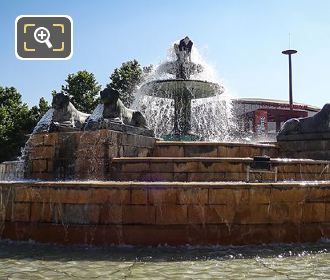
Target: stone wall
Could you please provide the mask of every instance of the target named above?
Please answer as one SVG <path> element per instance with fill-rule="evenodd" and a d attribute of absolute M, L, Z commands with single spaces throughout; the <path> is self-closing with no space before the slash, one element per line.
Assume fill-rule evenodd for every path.
<path fill-rule="evenodd" d="M 284 157 L 297 158 L 304 158 L 315 159 L 330 160 L 330 133 L 321 133 L 317 134 L 315 133 L 313 134 L 286 135 L 278 137 L 278 144 L 280 156 Z"/>
<path fill-rule="evenodd" d="M 67 180 L 78 179 L 97 179 L 101 180 L 105 179 L 109 179 L 109 166 L 113 157 L 140 156 L 147 156 L 151 154 L 154 146 L 155 138 L 132 134 L 126 134 L 121 132 L 108 130 L 99 130 L 88 132 L 64 132 L 56 133 L 34 134 L 28 141 L 26 148 L 27 155 L 26 178 L 41 179 L 63 179 Z"/>
<path fill-rule="evenodd" d="M 228 158 L 206 157 L 190 157 L 184 158 L 172 157 L 162 158 L 152 157 L 150 158 L 117 158 L 112 161 L 112 176 L 115 180 L 122 181 L 188 181 L 186 182 L 201 181 L 211 182 L 220 181 L 247 181 L 247 170 L 253 161 L 253 158 Z M 330 180 L 330 162 L 326 161 L 306 159 L 271 159 L 272 171 L 276 166 L 277 170 L 277 181 L 311 181 Z M 275 177 L 274 173 L 266 173 L 256 172 L 250 174 L 250 181 L 274 182 Z"/>
<path fill-rule="evenodd" d="M 217 142 L 201 142 L 165 141 L 158 141 L 156 144 L 153 155 L 155 157 L 238 157 L 240 158 L 266 155 L 270 157 L 278 157 L 278 147 L 273 144 L 258 144 L 239 143 Z"/>
<path fill-rule="evenodd" d="M 278 243 L 283 242 L 311 242 L 330 237 L 330 183 L 287 183 L 261 184 L 231 183 L 136 183 L 102 182 L 94 183 L 54 182 L 24 183 L 0 183 L 0 237 L 15 240 L 34 240 L 40 242 L 75 244 L 109 245 L 113 244 L 154 245 L 162 244 L 177 245 L 193 244 L 197 245 Z"/>

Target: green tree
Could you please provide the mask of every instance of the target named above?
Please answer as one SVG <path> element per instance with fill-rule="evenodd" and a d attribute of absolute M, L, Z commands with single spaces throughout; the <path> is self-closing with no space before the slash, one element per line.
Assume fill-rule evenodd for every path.
<path fill-rule="evenodd" d="M 67 85 L 62 85 L 62 91 L 70 96 L 71 101 L 78 110 L 88 113 L 91 113 L 95 108 L 99 102 L 98 93 L 101 87 L 96 80 L 94 74 L 85 70 L 83 71 L 79 71 L 74 74 L 69 74 L 66 80 Z"/>
<path fill-rule="evenodd" d="M 11 160 L 16 158 L 20 153 L 20 148 L 24 146 L 25 142 L 27 139 L 26 135 L 30 133 L 35 124 L 35 120 L 31 117 L 31 113 L 27 105 L 22 102 L 20 93 L 13 87 L 0 87 L 0 158 L 0 162 L 7 160 Z"/>
<path fill-rule="evenodd" d="M 50 108 L 50 107 L 47 101 L 42 97 L 39 100 L 39 105 L 37 106 L 33 106 L 30 110 L 30 116 L 31 120 L 34 125 L 33 124 L 33 128 L 41 118 Z"/>
<path fill-rule="evenodd" d="M 114 70 L 110 77 L 110 82 L 107 86 L 119 91 L 120 95 L 120 98 L 126 107 L 130 107 L 134 100 L 134 92 L 136 89 L 137 85 L 141 83 L 143 75 L 143 70 L 137 60 L 133 60 L 122 63 L 122 65 Z"/>

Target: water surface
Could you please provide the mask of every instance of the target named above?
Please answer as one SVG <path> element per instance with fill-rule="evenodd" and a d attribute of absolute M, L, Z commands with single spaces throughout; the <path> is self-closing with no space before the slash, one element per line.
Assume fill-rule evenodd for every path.
<path fill-rule="evenodd" d="M 234 247 L 227 246 L 217 247 L 159 247 L 155 248 L 149 247 L 110 247 L 106 248 L 48 245 L 29 243 L 1 241 L 0 246 L 0 279 L 330 279 L 330 242 L 322 242 L 311 244 L 289 245 L 246 246 Z"/>

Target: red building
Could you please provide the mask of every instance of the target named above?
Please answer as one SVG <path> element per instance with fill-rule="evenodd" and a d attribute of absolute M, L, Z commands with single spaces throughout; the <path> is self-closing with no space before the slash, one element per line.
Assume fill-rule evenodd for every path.
<path fill-rule="evenodd" d="M 266 99 L 248 98 L 240 98 L 233 101 L 234 111 L 238 118 L 242 127 L 245 131 L 249 131 L 256 135 L 264 135 L 270 138 L 274 138 L 280 129 L 282 124 L 289 119 L 294 118 L 306 117 L 311 116 L 318 112 L 320 108 L 306 104 L 298 103 L 293 103 L 293 110 L 290 110 L 289 102 L 287 101 Z"/>

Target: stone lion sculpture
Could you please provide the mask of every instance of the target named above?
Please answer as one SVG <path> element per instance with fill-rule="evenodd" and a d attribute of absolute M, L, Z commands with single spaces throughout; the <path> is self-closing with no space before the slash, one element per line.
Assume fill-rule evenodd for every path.
<path fill-rule="evenodd" d="M 126 108 L 125 106 L 119 98 L 119 92 L 110 88 L 106 88 L 100 93 L 101 101 L 104 105 L 103 118 L 113 120 L 120 120 L 123 124 L 148 129 L 146 120 L 142 113 L 138 111 Z"/>
<path fill-rule="evenodd" d="M 278 136 L 282 136 L 295 134 L 314 133 L 330 132 L 330 103 L 326 103 L 323 107 L 318 113 L 311 117 L 299 118 L 294 118 L 289 120 L 284 123 L 280 131 L 279 130 Z"/>
<path fill-rule="evenodd" d="M 52 104 L 52 108 L 44 115 L 35 128 L 34 132 L 45 132 L 62 131 L 81 130 L 86 120 L 90 115 L 79 111 L 74 106 L 70 101 L 69 95 L 62 93 L 58 93 L 53 96 Z"/>
<path fill-rule="evenodd" d="M 141 112 L 134 110 L 126 108 L 122 102 L 119 98 L 119 92 L 111 88 L 106 88 L 100 92 L 100 96 L 101 104 L 96 108 L 85 126 L 85 130 L 107 128 L 114 128 L 115 124 L 137 127 L 145 129 L 149 129 L 145 118 Z"/>

